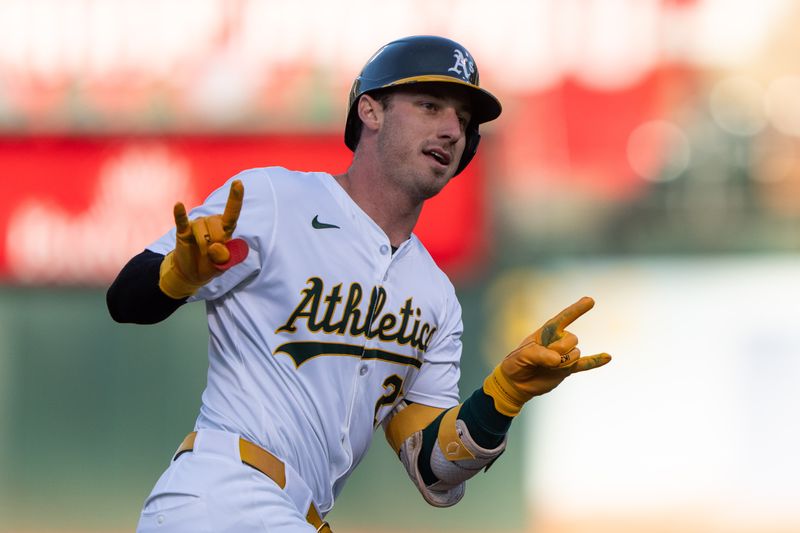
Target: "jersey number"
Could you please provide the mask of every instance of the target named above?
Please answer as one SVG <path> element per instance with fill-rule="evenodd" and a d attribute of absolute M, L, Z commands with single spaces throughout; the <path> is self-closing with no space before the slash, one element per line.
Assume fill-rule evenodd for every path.
<path fill-rule="evenodd" d="M 403 380 L 399 375 L 395 374 L 385 379 L 382 385 L 386 393 L 377 400 L 374 411 L 373 425 L 377 426 L 377 415 L 380 407 L 387 405 L 392 405 L 396 400 L 400 394 L 402 386 Z"/>

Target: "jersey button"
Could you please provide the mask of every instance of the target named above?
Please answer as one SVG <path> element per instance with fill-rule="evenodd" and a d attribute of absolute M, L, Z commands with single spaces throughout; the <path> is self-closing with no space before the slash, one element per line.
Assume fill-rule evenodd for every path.
<path fill-rule="evenodd" d="M 362 377 L 368 373 L 368 369 L 366 365 L 362 365 L 360 368 L 359 372 Z"/>
<path fill-rule="evenodd" d="M 382 244 L 380 248 L 380 253 L 384 255 L 386 255 L 389 251 L 389 246 L 385 244 Z"/>

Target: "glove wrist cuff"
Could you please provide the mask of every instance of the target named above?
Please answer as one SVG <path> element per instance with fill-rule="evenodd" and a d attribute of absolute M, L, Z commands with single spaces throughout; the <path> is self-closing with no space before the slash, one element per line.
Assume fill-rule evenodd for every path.
<path fill-rule="evenodd" d="M 484 392 L 492 398 L 496 410 L 502 414 L 511 417 L 517 416 L 520 412 L 522 407 L 530 398 L 530 396 L 522 392 L 514 386 L 513 382 L 502 372 L 501 365 L 497 365 L 484 381 L 483 388 Z"/>
<path fill-rule="evenodd" d="M 173 299 L 183 299 L 193 295 L 203 284 L 191 283 L 182 273 L 175 262 L 174 257 L 174 250 L 165 256 L 161 264 L 160 268 L 159 287 L 162 292 Z"/>

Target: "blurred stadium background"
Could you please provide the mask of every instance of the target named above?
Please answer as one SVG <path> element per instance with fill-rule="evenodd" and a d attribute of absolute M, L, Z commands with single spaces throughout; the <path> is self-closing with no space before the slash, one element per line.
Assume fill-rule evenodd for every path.
<path fill-rule="evenodd" d="M 489 473 L 471 481 L 465 500 L 452 510 L 433 510 L 418 497 L 380 436 L 330 516 L 336 532 L 469 531 L 520 533 L 784 533 L 800 531 L 800 391 L 800 62 L 800 3 L 795 0 L 401 0 L 380 2 L 361 0 L 0 0 L 0 532 L 133 531 L 141 503 L 180 440 L 192 427 L 204 381 L 206 336 L 202 307 L 188 305 L 162 325 L 143 327 L 113 324 L 105 311 L 104 290 L 123 263 L 171 225 L 171 205 L 179 198 L 193 205 L 232 174 L 249 167 L 279 165 L 308 170 L 343 171 L 350 157 L 341 140 L 348 86 L 368 56 L 386 41 L 409 34 L 442 34 L 464 43 L 478 60 L 483 84 L 502 99 L 505 113 L 486 128 L 478 159 L 425 209 L 418 233 L 456 283 L 465 310 L 464 395 L 477 387 L 492 365 L 532 328 L 585 293 L 597 299 L 596 309 L 574 325 L 586 352 L 610 351 L 616 360 L 591 376 L 575 376 L 555 393 L 530 405 L 513 427 L 508 451 Z"/>

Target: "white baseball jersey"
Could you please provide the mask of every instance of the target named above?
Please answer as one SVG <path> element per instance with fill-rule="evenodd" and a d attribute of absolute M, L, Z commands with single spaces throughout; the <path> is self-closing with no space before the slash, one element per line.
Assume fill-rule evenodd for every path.
<path fill-rule="evenodd" d="M 196 429 L 216 429 L 237 433 L 268 450 L 296 469 L 310 489 L 320 512 L 328 512 L 348 476 L 366 453 L 376 427 L 402 398 L 443 409 L 457 405 L 462 326 L 461 311 L 453 286 L 413 234 L 394 254 L 384 231 L 356 204 L 330 174 L 293 172 L 279 167 L 245 170 L 237 176 L 244 184 L 244 203 L 234 236 L 245 239 L 251 247 L 247 259 L 211 281 L 190 299 L 206 301 L 209 332 L 209 371 Z M 223 213 L 231 180 L 190 213 L 190 218 Z M 174 229 L 147 248 L 164 255 L 175 247 Z"/>

